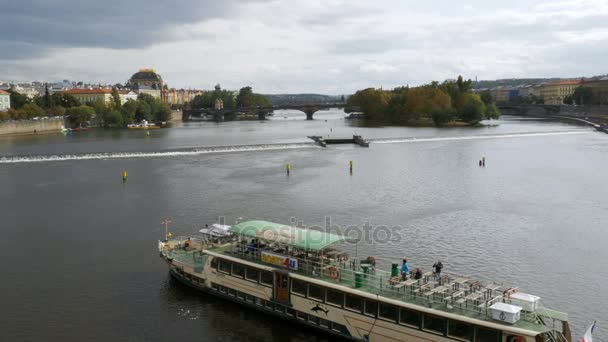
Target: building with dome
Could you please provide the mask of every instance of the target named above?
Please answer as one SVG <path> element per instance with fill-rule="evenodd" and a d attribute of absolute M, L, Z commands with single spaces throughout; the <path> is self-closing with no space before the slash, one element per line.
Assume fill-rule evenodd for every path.
<path fill-rule="evenodd" d="M 137 73 L 133 74 L 131 78 L 127 82 L 127 86 L 134 90 L 139 94 L 141 93 L 145 93 L 157 98 L 164 99 L 163 92 L 163 86 L 164 84 L 161 76 L 156 73 L 154 69 L 140 69 Z"/>

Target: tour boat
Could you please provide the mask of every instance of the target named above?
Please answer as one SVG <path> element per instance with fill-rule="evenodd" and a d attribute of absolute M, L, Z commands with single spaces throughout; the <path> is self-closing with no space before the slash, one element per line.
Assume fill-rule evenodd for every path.
<path fill-rule="evenodd" d="M 545 308 L 538 296 L 522 293 L 516 288 L 490 283 L 485 284 L 472 278 L 441 273 L 439 278 L 429 271 L 416 280 L 411 276 L 402 281 L 398 264 L 392 264 L 388 270 L 382 270 L 374 256 L 361 260 L 352 259 L 338 248 L 346 239 L 339 235 L 263 221 L 246 221 L 230 226 L 222 235 L 228 239 L 215 239 L 208 233 L 202 237 L 180 237 L 159 241 L 160 256 L 168 264 L 171 275 L 181 282 L 194 288 L 248 307 L 350 340 L 359 341 L 398 341 L 571 342 L 571 334 L 567 314 Z"/>

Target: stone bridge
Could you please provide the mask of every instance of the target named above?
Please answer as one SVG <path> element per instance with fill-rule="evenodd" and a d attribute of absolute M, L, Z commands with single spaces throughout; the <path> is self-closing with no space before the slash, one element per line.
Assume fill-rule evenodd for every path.
<path fill-rule="evenodd" d="M 498 107 L 502 114 L 508 115 L 523 116 L 546 115 L 556 115 L 560 113 L 561 107 L 558 105 L 499 105 Z"/>
<path fill-rule="evenodd" d="M 182 120 L 186 122 L 192 120 L 192 118 L 207 116 L 207 117 L 212 116 L 215 121 L 224 121 L 224 117 L 228 114 L 248 113 L 252 113 L 256 114 L 260 120 L 265 120 L 268 113 L 269 113 L 275 110 L 296 110 L 304 112 L 307 120 L 313 120 L 313 114 L 320 110 L 327 110 L 333 108 L 344 109 L 346 113 L 348 109 L 344 103 L 312 103 L 310 104 L 292 104 L 280 105 L 269 107 L 255 107 L 231 109 L 223 109 L 205 108 L 185 110 L 183 111 Z"/>

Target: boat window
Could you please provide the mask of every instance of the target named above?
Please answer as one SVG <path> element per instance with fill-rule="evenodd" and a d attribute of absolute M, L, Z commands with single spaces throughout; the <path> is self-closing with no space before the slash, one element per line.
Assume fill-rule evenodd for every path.
<path fill-rule="evenodd" d="M 257 283 L 259 280 L 259 272 L 257 269 L 249 267 L 247 267 L 246 272 L 246 279 L 253 281 Z"/>
<path fill-rule="evenodd" d="M 231 270 L 231 262 L 226 260 L 220 260 L 219 265 L 219 270 L 225 273 L 227 273 L 229 274 Z"/>
<path fill-rule="evenodd" d="M 495 342 L 499 341 L 500 337 L 500 331 L 492 329 L 479 327 L 476 327 L 475 337 L 475 341 L 478 342 Z"/>
<path fill-rule="evenodd" d="M 266 285 L 271 286 L 273 285 L 273 276 L 272 272 L 266 271 L 261 271 L 261 283 Z"/>
<path fill-rule="evenodd" d="M 313 324 L 317 325 L 318 323 L 318 317 L 312 315 L 308 315 L 308 321 Z"/>
<path fill-rule="evenodd" d="M 290 316 L 295 316 L 295 310 L 292 309 L 288 307 L 285 308 L 285 313 Z"/>
<path fill-rule="evenodd" d="M 228 288 L 228 294 L 231 296 L 236 296 L 236 291 L 234 289 L 230 288 Z"/>
<path fill-rule="evenodd" d="M 420 328 L 420 323 L 422 320 L 422 316 L 419 312 L 402 308 L 400 309 L 401 313 L 399 316 L 399 323 L 413 326 L 417 328 Z"/>
<path fill-rule="evenodd" d="M 245 300 L 245 294 L 239 291 L 237 291 L 237 297 L 242 300 Z"/>
<path fill-rule="evenodd" d="M 423 325 L 423 329 L 429 331 L 437 333 L 444 335 L 445 333 L 445 327 L 446 319 L 444 318 L 432 315 L 425 314 L 424 316 Z"/>
<path fill-rule="evenodd" d="M 346 293 L 345 300 L 345 307 L 352 310 L 356 311 L 361 312 L 363 307 L 363 299 L 360 297 L 355 296 L 347 294 Z"/>
<path fill-rule="evenodd" d="M 342 292 L 331 289 L 327 288 L 329 289 L 326 289 L 326 302 L 337 306 L 342 307 L 342 306 L 344 302 L 344 295 Z"/>
<path fill-rule="evenodd" d="M 245 268 L 242 264 L 236 263 L 234 263 L 232 267 L 232 275 L 237 277 L 244 278 Z"/>
<path fill-rule="evenodd" d="M 212 258 L 211 261 L 211 268 L 216 269 L 217 269 L 218 263 L 218 258 Z"/>
<path fill-rule="evenodd" d="M 308 287 L 308 297 L 322 301 L 324 297 L 324 289 L 321 287 L 317 285 L 309 284 Z"/>
<path fill-rule="evenodd" d="M 321 327 L 328 328 L 330 327 L 330 322 L 327 320 L 319 318 L 319 324 Z"/>
<path fill-rule="evenodd" d="M 211 284 L 213 290 L 219 291 L 219 287 L 218 284 L 214 283 Z"/>
<path fill-rule="evenodd" d="M 396 306 L 385 303 L 380 303 L 379 310 L 379 315 L 381 318 L 396 322 L 397 320 L 397 315 L 398 311 Z"/>
<path fill-rule="evenodd" d="M 365 300 L 365 313 L 366 315 L 375 316 L 377 315 L 378 308 L 378 304 L 376 301 L 370 300 Z"/>
<path fill-rule="evenodd" d="M 464 340 L 466 341 L 470 341 L 473 334 L 473 326 L 469 324 L 462 322 L 451 320 L 449 320 L 448 325 L 448 336 L 451 337 Z"/>
<path fill-rule="evenodd" d="M 246 301 L 249 302 L 253 302 L 255 301 L 253 296 L 249 295 L 246 295 L 245 298 Z"/>
<path fill-rule="evenodd" d="M 297 318 L 301 320 L 306 320 L 306 316 L 308 316 L 304 313 L 297 311 L 296 314 L 297 314 Z"/>
<path fill-rule="evenodd" d="M 420 328 L 421 322 L 421 313 L 411 310 L 403 308 L 401 308 L 400 311 L 400 323 Z"/>
<path fill-rule="evenodd" d="M 302 296 L 306 296 L 307 289 L 306 287 L 306 283 L 300 280 L 294 279 L 292 277 L 292 287 L 291 289 L 292 293 L 297 294 Z"/>
<path fill-rule="evenodd" d="M 273 303 L 270 301 L 264 301 L 265 307 L 272 310 L 274 307 Z"/>

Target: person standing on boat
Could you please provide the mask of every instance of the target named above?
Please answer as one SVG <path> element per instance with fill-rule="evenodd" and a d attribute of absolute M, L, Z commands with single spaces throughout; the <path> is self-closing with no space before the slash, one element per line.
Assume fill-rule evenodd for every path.
<path fill-rule="evenodd" d="M 438 261 L 434 264 L 433 265 L 434 271 L 434 275 L 435 281 L 440 281 L 441 277 L 441 273 L 443 266 L 444 265 L 440 262 L 442 261 Z"/>
<path fill-rule="evenodd" d="M 407 280 L 407 276 L 409 272 L 409 264 L 408 264 L 406 259 L 403 259 L 403 263 L 401 267 L 402 280 L 404 281 Z"/>

